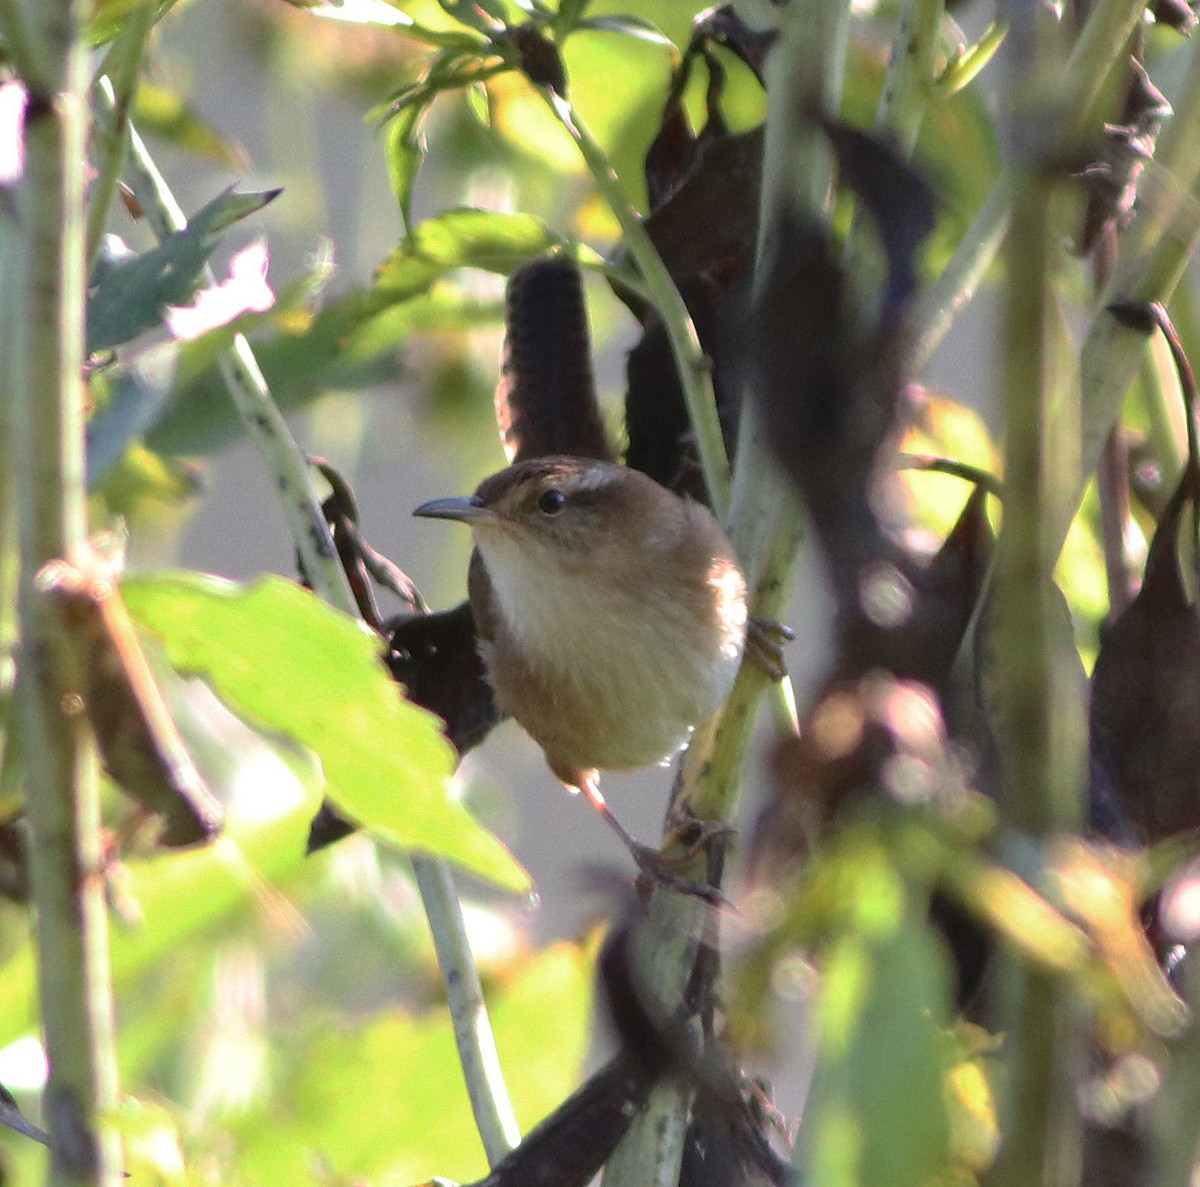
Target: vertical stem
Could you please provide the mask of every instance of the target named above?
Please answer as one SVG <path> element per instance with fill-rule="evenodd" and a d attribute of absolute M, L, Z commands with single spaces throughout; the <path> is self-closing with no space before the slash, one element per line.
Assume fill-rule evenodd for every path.
<path fill-rule="evenodd" d="M 1150 1164 L 1145 1181 L 1159 1187 L 1190 1187 L 1195 1181 L 1195 1167 L 1200 1158 L 1195 1120 L 1200 1113 L 1200 1029 L 1193 1023 L 1172 1046 L 1162 1088 L 1152 1103 L 1149 1120 Z M 1200 976 L 1195 965 L 1185 961 L 1183 968 L 1184 993 L 1195 1018 L 1200 1004 Z"/>
<path fill-rule="evenodd" d="M 827 111 L 839 110 L 849 5 L 837 0 L 799 0 L 784 10 L 780 41 L 767 61 L 769 108 L 765 140 L 758 255 L 760 260 L 773 249 L 774 229 L 787 211 L 797 205 L 826 218 L 832 171 L 828 148 L 811 114 L 814 104 Z M 751 614 L 774 619 L 786 612 L 801 533 L 799 511 L 793 493 L 767 455 L 750 398 L 744 399 L 727 525 L 751 587 Z M 742 785 L 741 774 L 757 710 L 769 680 L 753 663 L 744 663 L 718 723 L 692 737 L 672 805 L 707 820 L 730 821 L 737 811 Z M 674 1016 L 680 1008 L 707 928 L 716 924 L 694 899 L 656 892 L 639 939 L 639 978 L 663 1016 Z M 673 1187 L 678 1181 L 691 1100 L 689 1088 L 668 1082 L 657 1085 L 604 1171 L 603 1187 Z M 788 690 L 780 685 L 774 702 L 778 719 L 794 726 L 794 710 Z"/>
<path fill-rule="evenodd" d="M 8 196 L 8 178 L 0 194 L 0 342 L 5 346 L 0 352 L 0 810 L 17 790 L 9 786 L 16 751 L 13 747 L 13 695 L 17 637 L 17 586 L 19 578 L 19 550 L 15 499 L 17 454 L 15 436 L 14 402 L 19 389 L 17 355 L 8 345 L 22 341 L 23 337 L 20 302 L 21 295 L 13 281 L 20 273 L 22 262 L 18 238 L 20 226 L 13 209 L 4 199 Z"/>
<path fill-rule="evenodd" d="M 943 0 L 902 0 L 898 26 L 876 116 L 876 128 L 892 131 L 901 153 L 910 159 L 916 145 L 937 66 L 940 28 L 944 9 Z"/>
<path fill-rule="evenodd" d="M 1011 40 L 1011 93 L 1022 98 L 1009 130 L 1013 210 L 1006 260 L 1005 315 L 1001 356 L 1004 360 L 1006 497 L 998 557 L 994 653 L 1000 701 L 1004 774 L 1003 813 L 1016 829 L 1039 838 L 1079 825 L 1083 772 L 1082 731 L 1056 646 L 1062 610 L 1053 599 L 1053 570 L 1059 547 L 1053 523 L 1063 504 L 1072 502 L 1077 483 L 1078 399 L 1055 385 L 1053 276 L 1057 247 L 1051 212 L 1055 190 L 1054 162 L 1062 158 L 1054 130 L 1063 124 L 1051 102 L 1055 30 L 1041 26 L 1042 13 L 1031 3 L 1015 13 Z M 1000 1153 L 988 1181 L 996 1187 L 1067 1184 L 1078 1180 L 1078 1126 L 1072 1077 L 1077 1042 L 1067 1000 L 1049 975 L 1008 954 L 1002 967 L 998 1028 L 1006 1034 L 1007 1082 Z"/>
<path fill-rule="evenodd" d="M 116 1095 L 113 1018 L 103 880 L 96 757 L 75 672 L 57 620 L 36 588 L 38 570 L 50 560 L 76 557 L 86 545 L 82 368 L 84 360 L 84 207 L 86 48 L 81 34 L 85 5 L 74 0 L 34 0 L 21 8 L 28 58 L 20 63 L 28 93 L 25 127 L 25 173 L 17 200 L 21 235 L 20 261 L 15 271 L 20 338 L 13 362 L 18 475 L 21 577 L 18 697 L 22 730 L 32 892 L 36 911 L 41 1013 L 50 1070 L 44 1108 L 50 1139 L 52 1184 L 119 1183 L 117 1140 L 109 1122 Z"/>

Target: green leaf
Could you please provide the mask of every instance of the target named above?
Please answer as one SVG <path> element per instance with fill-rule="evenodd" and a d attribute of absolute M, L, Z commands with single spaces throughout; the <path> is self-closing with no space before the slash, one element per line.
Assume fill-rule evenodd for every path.
<path fill-rule="evenodd" d="M 168 408 L 145 436 L 150 448 L 168 454 L 212 450 L 240 434 L 241 428 L 213 362 L 216 348 L 236 330 L 263 323 L 280 325 L 283 332 L 274 338 L 255 342 L 255 352 L 277 405 L 285 411 L 300 407 L 330 388 L 346 390 L 385 380 L 396 372 L 395 354 L 412 330 L 459 329 L 492 322 L 503 315 L 499 305 L 479 303 L 436 284 L 453 268 L 467 265 L 504 273 L 546 252 L 567 247 L 566 241 L 533 216 L 460 208 L 424 221 L 378 269 L 372 286 L 328 304 L 317 316 L 296 329 L 295 319 L 281 318 L 273 311 L 216 331 L 184 349 L 180 362 L 178 383 Z M 586 254 L 585 248 L 571 247 L 576 254 Z"/>
<path fill-rule="evenodd" d="M 327 244 L 322 246 L 312 261 L 310 268 L 281 287 L 271 308 L 264 311 L 245 311 L 225 325 L 215 327 L 199 337 L 177 346 L 180 381 L 185 383 L 205 368 L 217 362 L 220 355 L 231 347 L 237 334 L 248 335 L 264 328 L 310 326 L 321 295 L 334 273 L 334 262 Z"/>
<path fill-rule="evenodd" d="M 89 419 L 86 430 L 88 490 L 94 490 L 121 460 L 132 441 L 152 426 L 166 408 L 175 374 L 176 351 L 167 345 L 142 353 L 131 365 L 106 376 L 110 390 L 107 398 Z"/>
<path fill-rule="evenodd" d="M 426 110 L 426 103 L 415 102 L 404 106 L 389 123 L 387 129 L 386 157 L 390 182 L 400 207 L 402 221 L 406 232 L 411 231 L 411 207 L 413 187 L 423 155 L 423 149 L 420 142 L 419 129 Z"/>
<path fill-rule="evenodd" d="M 614 32 L 662 46 L 673 47 L 673 42 L 655 25 L 651 22 L 629 14 L 616 16 L 597 16 L 580 22 L 578 28 L 599 31 Z"/>
<path fill-rule="evenodd" d="M 259 327 L 312 321 L 309 310 L 333 273 L 332 259 L 325 257 L 317 259 L 310 270 L 282 287 L 272 308 L 264 312 L 247 312 L 189 342 L 162 343 L 141 351 L 127 363 L 105 369 L 93 381 L 93 394 L 101 393 L 87 427 L 88 489 L 95 489 L 138 437 L 152 431 L 162 420 L 178 413 L 177 398 L 195 376 L 216 363 L 220 353 L 230 347 L 236 334 L 249 333 Z M 222 388 L 222 415 L 232 426 L 237 424 L 236 412 Z"/>
<path fill-rule="evenodd" d="M 556 38 L 560 44 L 579 26 L 588 5 L 588 0 L 559 0 L 558 9 L 553 22 Z"/>
<path fill-rule="evenodd" d="M 303 5 L 313 15 L 350 24 L 370 25 L 395 28 L 407 37 L 435 46 L 479 53 L 488 43 L 476 34 L 453 28 L 442 28 L 415 20 L 411 15 L 382 0 L 338 0 L 337 3 L 322 4 L 318 3 Z"/>
<path fill-rule="evenodd" d="M 378 287 L 387 289 L 396 275 L 402 285 L 414 260 L 444 269 L 464 266 L 505 273 L 556 248 L 566 247 L 566 241 L 541 220 L 525 213 L 508 213 L 469 208 L 456 208 L 421 222 L 416 229 L 381 267 L 376 282 Z"/>
<path fill-rule="evenodd" d="M 439 5 L 445 13 L 461 23 L 486 35 L 491 34 L 506 23 L 507 15 L 502 4 L 495 0 L 438 0 Z"/>
<path fill-rule="evenodd" d="M 475 50 L 448 49 L 436 55 L 420 79 L 393 93 L 388 102 L 374 109 L 367 118 L 384 123 L 415 106 L 422 113 L 439 94 L 456 89 L 465 89 L 479 85 L 511 68 L 507 64 L 491 55 L 482 55 Z"/>
<path fill-rule="evenodd" d="M 422 1183 L 439 1174 L 466 1183 L 486 1174 L 487 1166 L 475 1129 L 455 1049 L 451 1023 L 443 1008 L 418 1017 L 392 1006 L 356 1026 L 321 1017 L 290 1041 L 292 1059 L 279 1064 L 294 1070 L 274 1083 L 268 1112 L 234 1120 L 228 1135 L 237 1150 L 236 1161 L 246 1180 L 267 1187 L 286 1187 L 309 1180 L 314 1152 L 341 1178 L 393 1183 Z M 526 1130 L 548 1113 L 576 1086 L 588 1047 L 591 1015 L 592 952 L 581 946 L 563 943 L 539 953 L 511 982 L 488 996 L 501 1061 L 520 1124 Z"/>
<path fill-rule="evenodd" d="M 216 233 L 257 212 L 273 201 L 282 192 L 281 188 L 258 192 L 238 193 L 231 189 L 225 191 L 189 220 L 189 230 L 197 221 L 202 221 L 208 233 Z"/>
<path fill-rule="evenodd" d="M 214 234 L 262 208 L 277 196 L 278 190 L 262 193 L 236 194 L 229 188 L 191 217 L 187 227 L 166 237 L 157 247 L 139 255 L 114 258 L 100 257 L 89 283 L 87 305 L 87 346 L 89 353 L 113 348 L 162 323 L 165 305 L 188 305 L 203 282 L 203 269 L 215 245 Z"/>
<path fill-rule="evenodd" d="M 451 860 L 514 891 L 529 890 L 529 878 L 498 840 L 476 823 L 447 787 L 456 760 L 436 717 L 404 700 L 381 662 L 378 640 L 361 624 L 331 609 L 312 594 L 281 578 L 267 577 L 246 587 L 198 574 L 179 573 L 126 579 L 121 586 L 134 622 L 159 637 L 174 668 L 204 677 L 229 708 L 253 723 L 284 734 L 314 751 L 324 767 L 327 793 L 346 815 L 393 843 Z"/>
<path fill-rule="evenodd" d="M 249 822 L 231 815 L 227 831 L 214 845 L 123 865 L 122 894 L 141 911 L 142 920 L 136 925 L 110 930 L 110 959 L 114 989 L 120 995 L 181 946 L 193 943 L 260 900 L 264 885 L 281 885 L 307 867 L 304 849 L 307 826 L 319 798 L 315 795 L 285 815 L 268 821 Z M 36 969 L 32 942 L 26 944 L 3 967 L 4 994 L 0 995 L 0 1046 L 10 1043 L 36 1026 L 38 1015 Z"/>
<path fill-rule="evenodd" d="M 125 26 L 132 10 L 147 4 L 154 4 L 156 9 L 154 19 L 156 24 L 175 4 L 177 0 L 93 0 L 87 28 L 88 40 L 92 46 L 103 45 L 117 37 Z"/>
<path fill-rule="evenodd" d="M 949 971 L 945 954 L 934 937 L 927 916 L 928 900 L 907 887 L 881 847 L 859 853 L 852 924 L 836 937 L 826 954 L 816 1008 L 818 1063 L 804 1129 L 814 1182 L 852 1187 L 924 1187 L 946 1168 L 949 1152 L 949 1124 L 943 1090 L 943 1046 L 941 1034 L 950 1017 Z"/>

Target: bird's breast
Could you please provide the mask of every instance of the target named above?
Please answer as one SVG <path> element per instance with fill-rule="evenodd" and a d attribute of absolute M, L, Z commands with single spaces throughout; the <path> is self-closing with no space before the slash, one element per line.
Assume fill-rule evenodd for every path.
<path fill-rule="evenodd" d="M 553 766 L 586 769 L 630 769 L 667 758 L 685 739 L 690 728 L 711 718 L 731 688 L 743 650 L 746 615 L 742 577 L 732 562 L 717 559 L 686 586 L 669 592 L 649 571 L 621 580 L 546 567 L 533 576 L 485 557 L 494 605 L 492 638 L 481 647 L 498 700 L 542 746 Z"/>

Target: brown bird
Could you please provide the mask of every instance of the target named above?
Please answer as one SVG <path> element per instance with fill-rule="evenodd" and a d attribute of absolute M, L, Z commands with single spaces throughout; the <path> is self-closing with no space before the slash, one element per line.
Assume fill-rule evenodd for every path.
<path fill-rule="evenodd" d="M 558 456 L 521 461 L 485 480 L 472 496 L 434 500 L 416 509 L 416 516 L 461 520 L 471 528 L 475 544 L 469 575 L 469 599 L 488 676 L 500 707 L 512 715 L 541 746 L 552 770 L 568 787 L 580 789 L 626 842 L 642 870 L 664 882 L 660 854 L 635 840 L 610 811 L 598 789 L 599 770 L 627 770 L 664 760 L 681 747 L 692 729 L 713 717 L 731 689 L 747 642 L 746 585 L 728 538 L 706 506 L 675 495 L 640 472 L 605 461 Z"/>

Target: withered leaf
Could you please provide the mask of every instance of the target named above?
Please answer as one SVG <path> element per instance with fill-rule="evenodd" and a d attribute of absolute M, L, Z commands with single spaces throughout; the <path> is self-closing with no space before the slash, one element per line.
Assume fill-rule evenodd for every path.
<path fill-rule="evenodd" d="M 212 839 L 223 826 L 224 810 L 204 783 L 179 735 L 142 649 L 110 568 L 98 556 L 73 565 L 61 560 L 45 567 L 39 575 L 39 588 L 58 610 L 66 636 L 75 650 L 84 679 L 83 698 L 105 768 L 125 793 L 165 821 L 159 841 L 167 846 L 187 846 Z"/>
<path fill-rule="evenodd" d="M 1149 552 L 1141 591 L 1104 637 L 1093 673 L 1091 691 L 1091 747 L 1093 768 L 1106 780 L 1142 840 L 1151 843 L 1178 832 L 1200 826 L 1200 612 L 1188 589 L 1200 577 L 1194 521 L 1184 514 L 1190 509 L 1194 516 L 1200 496 L 1200 470 L 1188 466 L 1160 521 Z M 1181 529 L 1188 537 L 1181 545 Z"/>
<path fill-rule="evenodd" d="M 692 45 L 714 43 L 727 49 L 738 57 L 764 85 L 764 69 L 767 53 L 776 39 L 775 29 L 754 30 L 745 24 L 732 3 L 724 3 L 702 12 L 693 25 Z"/>
<path fill-rule="evenodd" d="M 1130 78 L 1122 111 L 1116 123 L 1105 125 L 1097 159 L 1084 169 L 1082 178 L 1088 191 L 1088 198 L 1080 240 L 1080 251 L 1089 252 L 1105 228 L 1123 229 L 1132 218 L 1139 181 L 1148 162 L 1152 159 L 1160 129 L 1172 112 L 1171 106 L 1151 81 L 1143 66 L 1134 56 L 1129 59 Z"/>
<path fill-rule="evenodd" d="M 1185 36 L 1189 36 L 1197 23 L 1197 12 L 1194 0 L 1152 0 L 1148 7 L 1157 22 L 1168 26 Z"/>

